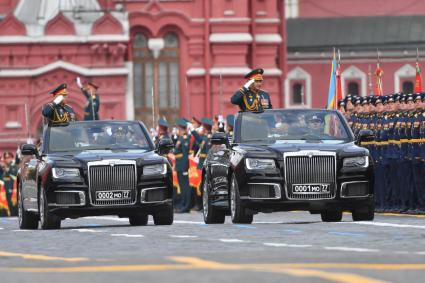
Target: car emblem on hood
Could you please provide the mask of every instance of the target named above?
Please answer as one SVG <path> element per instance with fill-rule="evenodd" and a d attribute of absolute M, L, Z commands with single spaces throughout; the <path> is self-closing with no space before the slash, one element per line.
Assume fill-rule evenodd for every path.
<path fill-rule="evenodd" d="M 110 161 L 109 164 L 111 167 L 114 167 L 115 163 L 114 161 Z"/>

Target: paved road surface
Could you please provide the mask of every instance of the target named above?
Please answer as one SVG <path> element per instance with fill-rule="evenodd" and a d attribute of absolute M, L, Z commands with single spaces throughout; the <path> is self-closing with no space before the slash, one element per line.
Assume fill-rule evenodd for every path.
<path fill-rule="evenodd" d="M 204 225 L 201 213 L 193 212 L 189 214 L 176 214 L 173 226 L 154 226 L 151 221 L 146 227 L 131 227 L 127 220 L 114 217 L 93 217 L 63 221 L 61 230 L 43 231 L 18 230 L 17 218 L 0 218 L 0 282 L 79 282 L 101 283 L 113 282 L 280 282 L 425 282 L 425 216 L 414 216 L 377 214 L 374 222 L 352 222 L 351 215 L 345 215 L 341 223 L 322 223 L 319 216 L 301 212 L 261 214 L 255 217 L 253 225 L 232 225 L 229 218 L 224 225 Z"/>

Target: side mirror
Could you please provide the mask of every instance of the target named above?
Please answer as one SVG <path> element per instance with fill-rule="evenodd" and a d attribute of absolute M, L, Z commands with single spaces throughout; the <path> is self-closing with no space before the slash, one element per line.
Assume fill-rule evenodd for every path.
<path fill-rule="evenodd" d="M 22 144 L 20 148 L 22 156 L 23 155 L 35 155 L 38 159 L 39 157 L 38 150 L 34 144 Z"/>
<path fill-rule="evenodd" d="M 167 154 L 174 148 L 174 144 L 172 140 L 168 138 L 163 138 L 158 141 L 158 144 L 157 151 L 160 155 Z"/>
<path fill-rule="evenodd" d="M 223 145 L 223 144 L 227 145 L 229 142 L 228 137 L 226 133 L 218 132 L 219 133 L 214 133 L 211 138 L 211 144 L 216 145 Z"/>
<path fill-rule="evenodd" d="M 357 141 L 358 143 L 365 142 L 369 142 L 374 140 L 375 138 L 373 131 L 368 129 L 363 129 L 361 130 L 360 130 L 357 137 Z"/>

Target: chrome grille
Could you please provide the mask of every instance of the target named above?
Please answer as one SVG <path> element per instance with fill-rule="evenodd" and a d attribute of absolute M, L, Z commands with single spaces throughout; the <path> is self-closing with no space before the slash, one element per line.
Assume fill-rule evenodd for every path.
<path fill-rule="evenodd" d="M 286 191 L 288 199 L 301 200 L 330 199 L 335 197 L 336 187 L 336 154 L 332 152 L 308 151 L 299 151 L 301 152 L 289 153 L 285 153 L 284 156 L 285 164 L 284 168 L 285 172 L 286 187 Z M 298 194 L 292 194 L 292 184 L 329 184 L 330 188 L 329 193 L 313 193 L 313 192 Z"/>
<path fill-rule="evenodd" d="M 136 161 L 117 160 L 102 160 L 104 161 L 89 162 L 88 167 L 88 177 L 90 194 L 89 195 L 91 204 L 97 206 L 109 206 L 135 204 L 137 197 L 137 178 Z M 96 200 L 96 192 L 101 191 L 121 191 L 130 190 L 130 199 L 103 200 Z"/>

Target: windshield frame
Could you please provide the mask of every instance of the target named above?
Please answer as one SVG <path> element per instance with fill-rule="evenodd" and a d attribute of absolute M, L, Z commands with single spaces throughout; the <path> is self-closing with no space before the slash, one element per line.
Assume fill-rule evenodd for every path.
<path fill-rule="evenodd" d="M 112 120 L 94 120 L 92 121 L 82 121 L 70 122 L 69 124 L 53 126 L 46 126 L 43 131 L 43 138 L 44 136 L 42 147 L 42 155 L 51 154 L 60 154 L 80 152 L 87 150 L 95 150 L 99 151 L 104 150 L 142 150 L 149 151 L 154 150 L 154 145 L 150 136 L 146 128 L 142 122 L 138 121 Z M 93 126 L 122 125 L 130 125 L 134 127 L 140 127 L 141 132 L 146 140 L 148 147 L 140 147 L 134 148 L 130 147 L 116 147 L 105 145 L 104 148 L 88 148 L 90 147 L 75 148 L 75 150 L 66 150 L 61 151 L 57 150 L 52 150 L 50 147 L 50 137 L 52 128 L 63 127 L 71 127 L 79 124 L 83 127 L 88 128 L 92 124 Z"/>
<path fill-rule="evenodd" d="M 253 144 L 257 145 L 262 144 L 267 145 L 278 144 L 280 143 L 268 143 L 266 139 L 264 143 L 257 143 L 261 140 L 249 142 L 247 141 L 242 141 L 242 133 L 241 135 L 243 117 L 246 115 L 260 115 L 266 112 L 276 112 L 274 113 L 283 112 L 304 112 L 307 116 L 310 112 L 311 114 L 319 112 L 326 113 L 332 113 L 338 117 L 342 127 L 343 127 L 347 134 L 347 139 L 335 140 L 336 141 L 341 141 L 341 143 L 355 142 L 355 137 L 344 116 L 340 112 L 336 110 L 318 109 L 270 109 L 262 112 L 240 112 L 236 115 L 235 120 L 235 129 L 233 143 L 236 144 Z M 290 140 L 290 138 L 286 144 L 297 143 L 296 140 Z M 305 142 L 310 142 L 314 140 L 310 140 Z M 331 142 L 327 144 L 332 144 Z"/>

